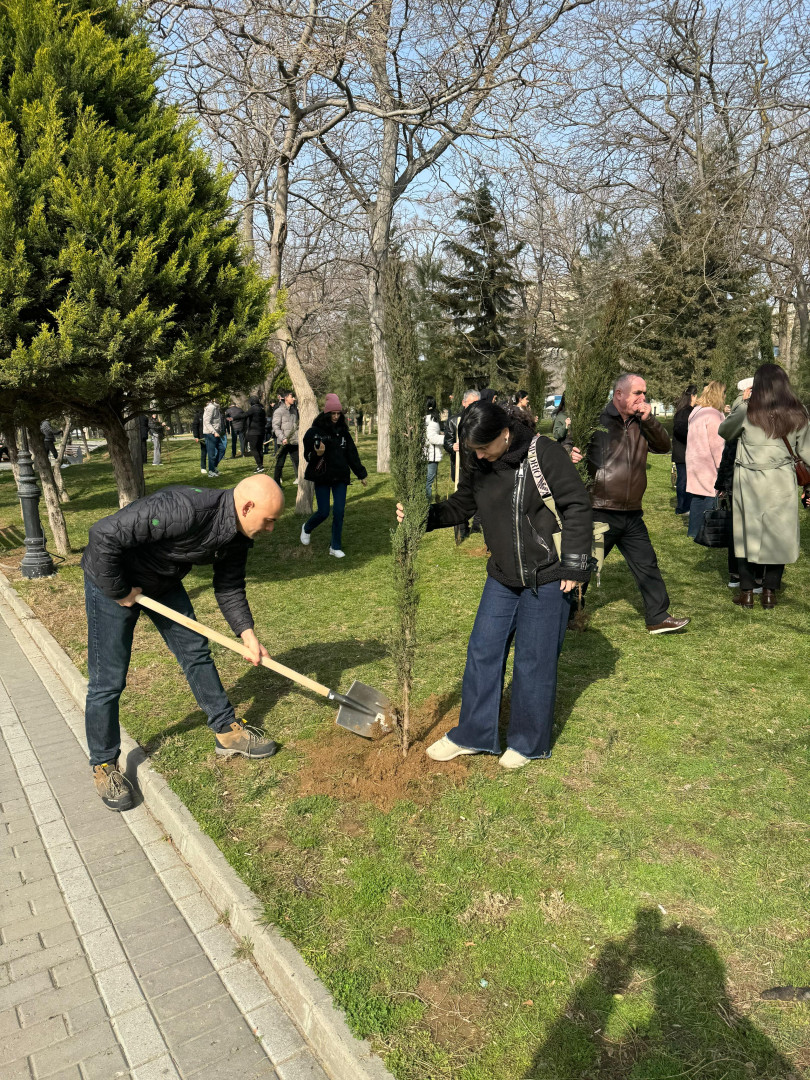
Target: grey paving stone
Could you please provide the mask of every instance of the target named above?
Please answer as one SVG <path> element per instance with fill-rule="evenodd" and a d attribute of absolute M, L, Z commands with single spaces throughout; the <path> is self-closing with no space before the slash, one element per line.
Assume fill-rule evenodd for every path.
<path fill-rule="evenodd" d="M 267 985 L 251 963 L 243 961 L 222 970 L 221 977 L 232 998 L 243 1012 L 248 1012 L 259 1007 L 269 1001 L 272 995 Z"/>
<path fill-rule="evenodd" d="M 220 1059 L 213 1065 L 190 1074 L 190 1080 L 275 1080 L 278 1074 L 258 1044 L 242 1047 Z"/>
<path fill-rule="evenodd" d="M 33 1060 L 35 1076 L 40 1077 L 75 1064 L 84 1063 L 101 1052 L 117 1046 L 115 1035 L 109 1022 L 105 1020 L 76 1034 L 61 1038 L 58 1042 L 54 1038 L 51 1045 L 46 1044 L 37 1050 L 27 1049 Z M 107 1072 L 106 1080 L 115 1074 Z M 64 1029 L 63 1020 L 59 1018 L 60 1023 Z M 23 1029 L 27 1035 L 29 1029 Z"/>
<path fill-rule="evenodd" d="M 20 1029 L 20 1025 L 16 1008 L 13 1006 L 0 1012 L 0 1039 L 3 1039 L 15 1033 Z"/>
<path fill-rule="evenodd" d="M 25 1028 L 6 1038 L 0 1046 L 0 1075 L 5 1068 L 21 1056 L 27 1056 L 40 1050 L 66 1040 L 67 1033 L 64 1021 L 61 1016 L 50 1018 L 42 1023 Z"/>
<path fill-rule="evenodd" d="M 118 1045 L 107 1048 L 82 1062 L 82 1071 L 84 1080 L 116 1080 L 129 1077 L 130 1073 L 125 1059 Z"/>
<path fill-rule="evenodd" d="M 99 973 L 96 978 L 99 989 L 109 1014 L 114 1016 L 143 1004 L 144 998 L 137 979 L 128 963 L 122 963 Z"/>
<path fill-rule="evenodd" d="M 49 1074 L 47 1080 L 83 1080 L 79 1067 L 74 1065 L 65 1069 L 61 1069 L 57 1072 Z"/>
<path fill-rule="evenodd" d="M 173 916 L 169 916 L 164 924 L 154 925 L 151 930 L 135 934 L 129 934 L 124 927 L 121 932 L 128 957 L 133 958 L 161 947 L 170 948 L 176 943 L 187 938 L 194 940 L 184 921 L 177 922 Z M 174 911 L 174 915 L 180 914 Z"/>
<path fill-rule="evenodd" d="M 134 883 L 128 883 L 99 891 L 106 906 L 114 914 L 120 905 L 131 903 L 133 899 L 143 899 L 149 896 L 165 896 L 166 892 L 158 878 L 154 877 L 145 878 L 142 882 Z"/>
<path fill-rule="evenodd" d="M 235 1005 L 228 996 L 202 1003 L 192 1012 L 185 1012 L 161 1023 L 169 1045 L 174 1046 L 213 1032 L 218 1032 L 235 1045 L 245 1045 L 253 1040 L 253 1035 Z"/>
<path fill-rule="evenodd" d="M 93 979 L 89 977 L 55 990 L 48 981 L 47 991 L 18 1004 L 22 1026 L 26 1027 L 43 1021 L 57 1014 L 64 1014 L 69 1010 L 97 998 L 98 993 Z"/>
<path fill-rule="evenodd" d="M 215 971 L 206 957 L 199 948 L 196 954 L 190 958 L 174 963 L 169 963 L 151 973 L 144 975 L 140 981 L 144 990 L 153 1002 L 162 995 L 184 987 L 205 977 Z"/>
<path fill-rule="evenodd" d="M 256 1032 L 272 1061 L 277 1064 L 286 1060 L 306 1048 L 306 1044 L 301 1034 L 278 1003 L 274 1001 L 270 1001 L 258 1009 L 248 1014 L 246 1019 L 250 1027 Z"/>
<path fill-rule="evenodd" d="M 21 1005 L 36 997 L 44 992 L 52 990 L 53 985 L 47 970 L 38 972 L 27 977 L 0 987 L 0 1010 L 16 1005 Z"/>
<path fill-rule="evenodd" d="M 25 956 L 43 949 L 42 943 L 38 934 L 34 933 L 22 938 L 14 938 L 0 946 L 0 963 L 6 963 L 19 957 Z"/>
<path fill-rule="evenodd" d="M 113 1024 L 130 1066 L 136 1067 L 163 1056 L 167 1052 L 167 1047 L 151 1013 L 147 1006 L 143 1005 L 113 1018 Z"/>
<path fill-rule="evenodd" d="M 218 1066 L 220 1062 L 249 1044 L 245 1038 L 233 1038 L 229 1031 L 209 1031 L 200 1037 L 173 1047 L 173 1054 L 183 1076 L 193 1076 L 201 1071 L 206 1080 L 218 1077 Z"/>
<path fill-rule="evenodd" d="M 82 956 L 82 946 L 76 937 L 49 948 L 42 949 L 38 952 L 10 961 L 10 972 L 13 980 L 21 979 L 36 972 L 52 968 L 68 960 Z"/>
<path fill-rule="evenodd" d="M 213 972 L 192 983 L 187 983 L 165 994 L 150 999 L 151 1006 L 158 1020 L 162 1023 L 190 1010 L 195 1009 L 219 998 L 227 996 L 227 992 L 218 974 Z"/>
<path fill-rule="evenodd" d="M 132 957 L 131 962 L 136 974 L 141 978 L 152 973 L 193 957 L 204 956 L 196 939 L 190 935 L 177 940 L 167 947 L 158 947 L 150 952 Z"/>
<path fill-rule="evenodd" d="M 27 1058 L 23 1057 L 4 1067 L 2 1074 L 3 1080 L 31 1080 L 31 1073 L 28 1067 Z"/>
<path fill-rule="evenodd" d="M 135 844 L 132 848 L 88 860 L 87 867 L 98 887 L 102 888 L 109 883 L 109 879 L 114 874 L 118 883 L 134 880 L 138 880 L 147 873 L 152 873 L 152 866 L 139 848 Z"/>
<path fill-rule="evenodd" d="M 106 905 L 109 909 L 115 922 L 119 920 L 125 921 L 140 915 L 152 913 L 157 921 L 161 919 L 166 907 L 175 908 L 172 898 L 163 890 L 162 894 L 158 892 L 151 892 L 144 895 L 135 895 L 127 902 L 114 905 L 108 904 L 108 896 L 104 898 Z"/>
<path fill-rule="evenodd" d="M 276 1072 L 280 1080 L 329 1080 L 327 1075 L 310 1052 L 306 1050 L 276 1067 Z"/>
<path fill-rule="evenodd" d="M 72 922 L 63 922 L 53 927 L 44 930 L 39 934 L 46 948 L 50 948 L 68 941 L 77 938 L 76 930 Z"/>
<path fill-rule="evenodd" d="M 51 970 L 51 975 L 57 987 L 68 986 L 75 982 L 85 978 L 92 974 L 89 964 L 85 955 L 77 957 L 56 965 Z"/>
<path fill-rule="evenodd" d="M 107 1013 L 101 1000 L 97 997 L 68 1011 L 65 1015 L 67 1026 L 71 1035 L 77 1034 L 84 1031 L 88 1028 L 101 1024 L 108 1021 Z"/>
<path fill-rule="evenodd" d="M 181 914 L 176 907 L 172 907 L 158 915 L 152 910 L 142 912 L 127 919 L 122 919 L 119 912 L 116 913 L 115 925 L 122 939 L 126 945 L 130 940 L 162 928 L 174 928 L 174 936 L 181 936 L 189 933 L 188 928 Z"/>
<path fill-rule="evenodd" d="M 26 917 L 14 919 L 7 919 L 4 911 L 2 914 L 3 918 L 2 930 L 4 941 L 9 942 L 21 939 L 70 921 L 70 917 L 66 909 L 61 910 L 57 908 L 44 913 L 35 915 L 29 913 Z"/>
<path fill-rule="evenodd" d="M 175 1080 L 180 1077 L 169 1054 L 137 1068 L 132 1073 L 132 1080 Z"/>

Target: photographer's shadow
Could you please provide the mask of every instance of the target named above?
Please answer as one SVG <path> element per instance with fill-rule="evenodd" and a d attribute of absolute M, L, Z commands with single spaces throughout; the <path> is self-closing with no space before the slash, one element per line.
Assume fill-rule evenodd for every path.
<path fill-rule="evenodd" d="M 607 943 L 591 973 L 582 982 L 549 1033 L 523 1080 L 643 1080 L 655 1077 L 700 1077 L 704 1080 L 800 1080 L 799 1073 L 750 1020 L 737 1011 L 728 996 L 724 964 L 706 936 L 688 925 L 664 926 L 657 908 L 638 908 L 633 929 L 625 938 Z"/>

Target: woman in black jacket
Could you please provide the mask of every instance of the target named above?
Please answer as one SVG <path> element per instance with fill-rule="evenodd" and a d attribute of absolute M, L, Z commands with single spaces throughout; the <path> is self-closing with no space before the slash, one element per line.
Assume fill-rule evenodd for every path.
<path fill-rule="evenodd" d="M 672 460 L 676 467 L 676 515 L 688 515 L 693 497 L 686 490 L 687 477 L 686 470 L 686 444 L 688 436 L 688 422 L 697 400 L 697 388 L 694 384 L 686 388 L 684 392 L 676 403 L 673 423 L 672 446 Z"/>
<path fill-rule="evenodd" d="M 303 525 L 300 536 L 301 544 L 310 545 L 312 531 L 328 518 L 330 511 L 330 497 L 333 504 L 333 514 L 331 540 L 329 555 L 339 558 L 346 557 L 342 547 L 342 532 L 347 490 L 352 470 L 365 488 L 367 471 L 361 463 L 357 449 L 348 428 L 340 401 L 336 394 L 327 394 L 323 412 L 318 415 L 303 439 L 304 457 L 307 463 L 305 478 L 314 484 L 317 510 Z"/>
<path fill-rule="evenodd" d="M 491 556 L 487 564 L 487 578 L 468 648 L 458 725 L 427 749 L 434 760 L 448 760 L 462 754 L 500 753 L 498 723 L 506 661 L 514 638 L 515 653 L 507 747 L 499 762 L 508 769 L 520 768 L 530 760 L 550 757 L 558 659 L 568 622 L 571 590 L 590 578 L 593 519 L 589 495 L 566 451 L 552 439 L 537 436 L 498 406 L 484 401 L 472 404 L 463 415 L 459 435 L 463 456 L 462 476 L 457 492 L 428 510 L 427 531 L 461 523 L 478 513 Z M 562 527 L 558 557 L 555 536 L 561 526 L 540 491 L 552 495 Z M 402 520 L 401 504 L 396 515 Z"/>
<path fill-rule="evenodd" d="M 249 398 L 249 407 L 245 416 L 245 439 L 253 454 L 256 465 L 255 473 L 264 473 L 263 458 L 263 450 L 266 420 L 266 413 L 258 396 L 252 394 Z"/>

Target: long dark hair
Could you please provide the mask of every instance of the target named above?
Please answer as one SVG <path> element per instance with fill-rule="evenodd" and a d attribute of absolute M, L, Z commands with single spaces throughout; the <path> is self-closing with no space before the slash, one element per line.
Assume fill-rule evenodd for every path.
<path fill-rule="evenodd" d="M 697 394 L 697 387 L 691 383 L 684 391 L 675 404 L 674 409 L 676 413 L 686 408 L 691 407 L 692 403 L 692 397 Z"/>
<path fill-rule="evenodd" d="M 560 414 L 564 412 L 566 407 L 565 398 L 565 393 L 563 393 L 561 397 L 560 403 L 558 407 L 553 411 L 555 416 Z"/>
<path fill-rule="evenodd" d="M 437 407 L 437 403 L 435 397 L 427 395 L 425 403 L 425 410 L 426 416 L 429 416 L 434 422 L 439 423 L 440 421 L 440 416 Z"/>
<path fill-rule="evenodd" d="M 748 406 L 748 420 L 765 431 L 771 438 L 780 439 L 804 427 L 808 422 L 807 411 L 795 395 L 786 372 L 777 364 L 767 363 L 760 366 L 755 373 L 752 391 Z"/>
<path fill-rule="evenodd" d="M 477 458 L 473 448 L 480 448 L 494 441 L 506 427 L 512 432 L 517 423 L 501 406 L 482 400 L 470 404 L 462 415 L 459 425 L 459 442 L 461 447 L 463 467 L 467 470 L 490 471 L 492 463 Z"/>

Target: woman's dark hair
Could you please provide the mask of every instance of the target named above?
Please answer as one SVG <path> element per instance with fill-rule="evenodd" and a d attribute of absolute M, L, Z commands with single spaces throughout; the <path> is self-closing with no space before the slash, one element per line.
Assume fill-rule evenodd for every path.
<path fill-rule="evenodd" d="M 560 403 L 556 410 L 554 411 L 554 415 L 558 415 L 564 411 L 566 406 L 565 399 L 565 392 L 561 397 Z"/>
<path fill-rule="evenodd" d="M 780 439 L 804 427 L 808 422 L 807 411 L 795 395 L 786 372 L 777 364 L 767 363 L 760 366 L 755 373 L 752 391 L 748 406 L 748 420 L 765 431 L 771 438 Z"/>
<path fill-rule="evenodd" d="M 692 397 L 697 394 L 697 387 L 691 384 L 685 388 L 685 389 L 675 404 L 674 409 L 676 413 L 683 409 L 691 406 L 692 402 Z"/>
<path fill-rule="evenodd" d="M 514 430 L 517 423 L 501 406 L 482 400 L 473 403 L 463 412 L 459 427 L 459 442 L 461 447 L 463 467 L 467 470 L 490 471 L 491 463 L 477 458 L 473 448 L 480 448 L 494 441 L 504 429 Z"/>
<path fill-rule="evenodd" d="M 528 398 L 529 392 L 525 390 L 518 390 L 513 396 L 512 400 L 514 405 L 519 406 L 520 401 L 525 398 Z"/>
<path fill-rule="evenodd" d="M 494 404 L 497 396 L 497 391 L 492 388 L 486 388 L 480 391 L 480 402 L 485 403 Z"/>
<path fill-rule="evenodd" d="M 440 422 L 440 416 L 437 407 L 437 403 L 435 397 L 429 395 L 426 397 L 425 406 L 425 413 L 434 421 L 438 423 Z"/>

